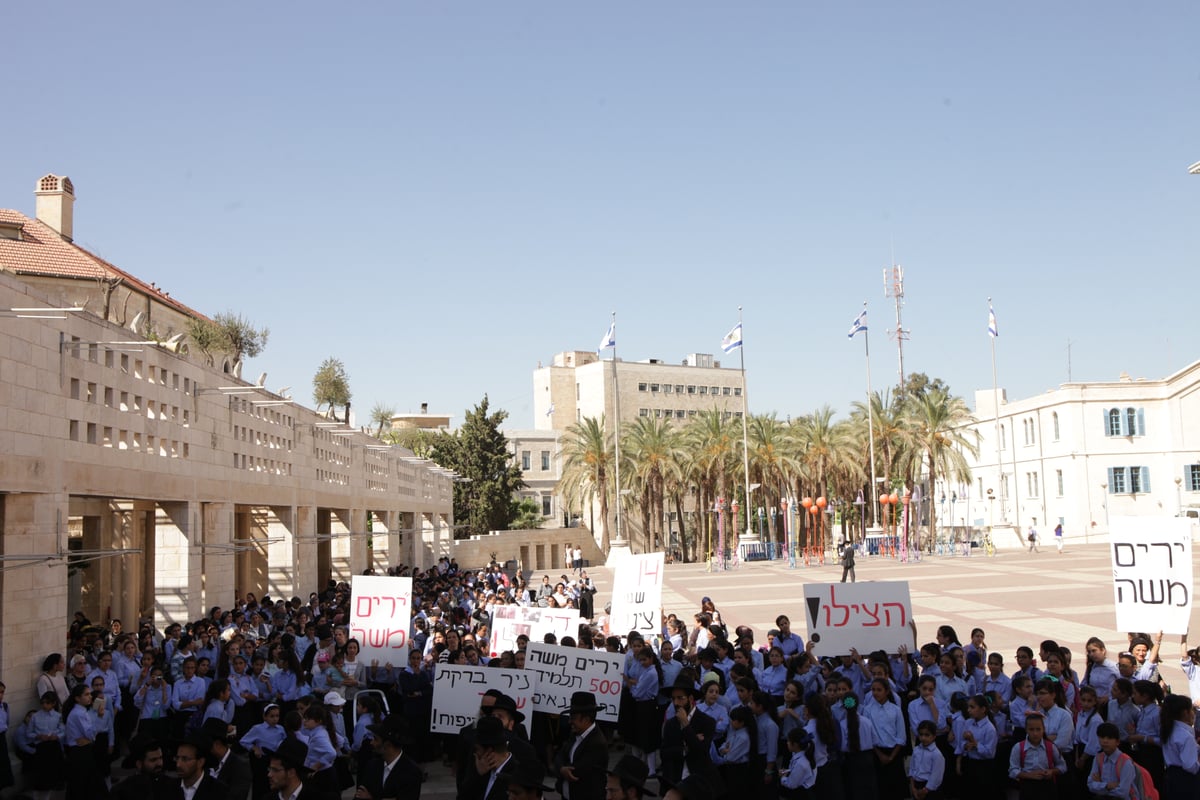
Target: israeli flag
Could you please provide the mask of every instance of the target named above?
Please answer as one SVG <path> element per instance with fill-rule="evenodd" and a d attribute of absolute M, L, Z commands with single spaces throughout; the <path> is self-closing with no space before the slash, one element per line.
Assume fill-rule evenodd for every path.
<path fill-rule="evenodd" d="M 854 320 L 848 334 L 848 338 L 852 339 L 858 332 L 868 330 L 866 319 L 867 310 L 864 308 Z"/>
<path fill-rule="evenodd" d="M 615 336 L 615 319 L 610 325 L 599 346 L 597 351 L 615 347 L 616 343 Z"/>
<path fill-rule="evenodd" d="M 732 351 L 742 347 L 743 343 L 742 324 L 740 323 L 727 333 L 722 341 L 722 348 L 725 353 L 731 353 Z"/>
<path fill-rule="evenodd" d="M 988 332 L 991 337 L 994 338 L 998 337 L 998 329 L 994 311 L 991 305 L 989 303 Z"/>

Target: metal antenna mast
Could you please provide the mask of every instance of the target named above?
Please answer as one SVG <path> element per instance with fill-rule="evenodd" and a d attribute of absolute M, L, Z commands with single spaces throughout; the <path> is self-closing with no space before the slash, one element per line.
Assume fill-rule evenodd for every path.
<path fill-rule="evenodd" d="M 903 267 L 893 263 L 893 267 L 883 269 L 884 277 L 885 297 L 894 300 L 895 305 L 896 323 L 895 329 L 887 330 L 888 335 L 896 341 L 898 352 L 899 378 L 899 386 L 902 392 L 905 385 L 905 377 L 903 347 L 904 342 L 910 338 L 911 330 L 904 329 L 902 323 L 902 308 L 904 300 L 903 273 Z"/>

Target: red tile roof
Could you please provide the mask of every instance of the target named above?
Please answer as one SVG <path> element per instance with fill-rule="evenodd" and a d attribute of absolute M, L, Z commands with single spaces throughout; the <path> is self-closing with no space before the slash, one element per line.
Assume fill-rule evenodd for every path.
<path fill-rule="evenodd" d="M 0 222 L 21 224 L 21 239 L 15 240 L 0 237 L 0 268 L 17 274 L 92 280 L 104 277 L 119 277 L 124 279 L 123 285 L 134 291 L 150 297 L 188 316 L 204 319 L 204 315 L 173 298 L 167 294 L 83 248 L 65 240 L 47 225 L 18 211 L 0 208 Z"/>

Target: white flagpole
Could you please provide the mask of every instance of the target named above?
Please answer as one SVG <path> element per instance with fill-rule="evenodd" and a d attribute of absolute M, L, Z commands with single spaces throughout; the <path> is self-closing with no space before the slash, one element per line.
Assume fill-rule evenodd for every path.
<path fill-rule="evenodd" d="M 748 460 L 748 389 L 746 379 L 744 353 L 745 349 L 744 340 L 744 328 L 742 328 L 742 307 L 738 306 L 739 315 L 738 322 L 742 343 L 739 349 L 741 375 L 743 386 L 743 410 L 742 417 L 745 505 L 747 517 L 744 536 L 749 536 L 751 529 L 750 521 L 752 517 L 753 507 L 751 502 Z M 733 546 L 738 547 L 737 542 Z"/>
<path fill-rule="evenodd" d="M 869 453 L 871 464 L 871 480 L 872 518 L 875 519 L 878 499 L 877 494 L 876 465 L 874 442 L 873 411 L 873 398 L 869 354 L 869 326 L 864 332 L 864 342 L 866 366 L 867 390 L 867 402 L 869 426 Z M 864 313 L 868 302 L 864 300 Z"/>
<path fill-rule="evenodd" d="M 997 485 L 996 490 L 1001 500 L 1002 524 L 1007 521 L 1006 512 L 1006 493 L 1003 487 L 1003 466 L 1001 458 L 1001 443 L 1000 432 L 998 392 L 995 340 L 998 334 L 998 329 L 995 334 L 989 333 L 993 382 L 994 421 L 995 425 L 997 470 Z M 989 326 L 994 313 L 992 309 L 992 298 L 988 296 L 989 320 Z"/>
<path fill-rule="evenodd" d="M 624 547 L 625 543 L 622 532 L 622 513 L 620 473 L 620 430 L 621 424 L 618 376 L 616 367 L 617 355 L 615 331 L 615 310 L 612 314 L 613 341 L 612 350 L 612 378 L 614 401 L 614 424 L 615 463 L 616 501 L 615 511 L 616 525 L 616 539 L 610 543 L 610 547 Z"/>

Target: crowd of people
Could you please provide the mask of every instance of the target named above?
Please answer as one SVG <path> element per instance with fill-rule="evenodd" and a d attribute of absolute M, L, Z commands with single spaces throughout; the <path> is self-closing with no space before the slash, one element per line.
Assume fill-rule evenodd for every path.
<path fill-rule="evenodd" d="M 976 627 L 965 645 L 948 625 L 915 652 L 824 653 L 797 634 L 784 614 L 759 643 L 750 627 L 729 627 L 709 597 L 688 617 L 666 614 L 658 636 L 616 631 L 589 606 L 596 589 L 577 561 L 555 586 L 548 575 L 532 586 L 495 563 L 471 572 L 444 558 L 429 570 L 389 569 L 413 579 L 413 616 L 407 665 L 364 661 L 349 629 L 350 585 L 333 582 L 307 599 L 242 596 L 229 608 L 213 608 L 205 618 L 159 631 L 146 619 L 127 632 L 119 620 L 96 626 L 78 613 L 65 652 L 48 655 L 36 683 L 39 706 L 11 717 L 0 686 L 0 726 L 23 764 L 24 789 L 37 797 L 65 787 L 68 798 L 139 798 L 332 800 L 352 791 L 354 798 L 419 800 L 423 779 L 439 762 L 454 769 L 459 800 L 533 800 L 551 790 L 570 800 L 639 800 L 657 791 L 671 800 L 718 800 L 740 794 L 756 800 L 1001 798 L 1010 786 L 1023 798 L 1200 797 L 1194 697 L 1200 699 L 1200 650 L 1179 644 L 1189 692 L 1170 691 L 1159 674 L 1163 635 L 1130 634 L 1117 655 L 1093 637 L 1075 667 L 1071 650 L 1052 639 L 1017 649 L 1009 665 Z M 527 637 L 518 637 L 513 650 L 491 655 L 491 609 L 499 603 L 549 607 L 557 594 L 567 608 L 584 606 L 579 631 L 551 643 L 624 653 L 624 686 L 616 723 L 603 722 L 595 694 L 576 691 L 564 716 L 532 713 L 528 733 L 515 698 L 496 690 L 483 695 L 477 720 L 454 736 L 430 734 L 434 680 L 440 663 L 522 668 Z M 7 746 L 0 761 L 0 788 L 14 784 Z M 112 780 L 111 765 L 119 761 L 135 772 L 120 782 Z"/>

